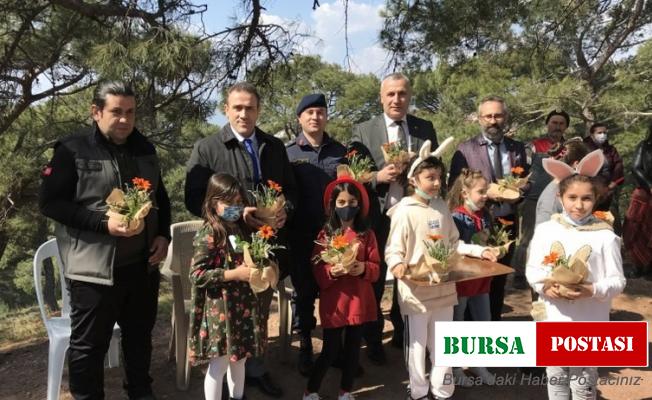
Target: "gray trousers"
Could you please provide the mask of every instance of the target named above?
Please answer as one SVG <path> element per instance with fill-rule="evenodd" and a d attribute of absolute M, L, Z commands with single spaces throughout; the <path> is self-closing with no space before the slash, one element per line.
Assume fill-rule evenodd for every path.
<path fill-rule="evenodd" d="M 535 229 L 537 200 L 525 198 L 519 207 L 520 225 L 519 243 L 516 249 L 510 266 L 515 269 L 515 276 L 524 277 L 525 275 L 525 267 L 527 255 L 527 251 Z"/>
<path fill-rule="evenodd" d="M 566 400 L 570 399 L 579 400 L 593 400 L 597 398 L 597 389 L 598 369 L 595 367 L 547 367 L 546 371 L 548 382 L 547 386 L 548 392 L 548 398 L 551 400 Z"/>

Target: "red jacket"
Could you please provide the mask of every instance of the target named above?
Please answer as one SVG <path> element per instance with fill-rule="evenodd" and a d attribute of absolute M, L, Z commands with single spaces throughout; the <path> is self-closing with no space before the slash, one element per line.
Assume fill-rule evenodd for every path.
<path fill-rule="evenodd" d="M 346 275 L 335 278 L 330 275 L 331 265 L 325 263 L 321 260 L 314 265 L 313 272 L 320 289 L 320 295 L 319 310 L 321 323 L 323 328 L 335 328 L 350 325 L 360 325 L 366 322 L 377 320 L 376 309 L 376 302 L 372 285 L 379 277 L 379 265 L 380 261 L 375 234 L 371 229 L 357 236 L 361 243 L 358 249 L 357 261 L 365 262 L 365 272 L 359 276 Z M 323 249 L 321 245 L 316 245 L 312 255 L 318 255 Z M 322 240 L 325 235 L 324 229 L 319 233 L 318 240 Z"/>

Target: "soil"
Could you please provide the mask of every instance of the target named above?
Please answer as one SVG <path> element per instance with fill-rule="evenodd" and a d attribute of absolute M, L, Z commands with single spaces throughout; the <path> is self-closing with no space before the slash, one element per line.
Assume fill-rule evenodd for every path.
<path fill-rule="evenodd" d="M 44 399 L 47 385 L 47 339 L 17 344 L 0 349 L 0 399 L 11 400 Z M 365 371 L 364 375 L 356 381 L 356 396 L 361 399 L 404 399 L 406 393 L 407 375 L 403 361 L 402 351 L 390 346 L 391 326 L 386 317 L 385 330 L 385 345 L 388 361 L 385 366 L 379 367 L 369 363 L 363 348 L 361 355 L 361 363 Z M 154 390 L 158 399 L 203 399 L 203 372 L 201 368 L 192 369 L 190 388 L 184 393 L 175 388 L 175 364 L 167 359 L 167 351 L 170 329 L 170 321 L 161 315 L 154 330 L 154 347 L 151 374 L 154 379 Z M 511 385 L 481 386 L 456 389 L 453 399 L 499 399 L 503 400 L 546 399 L 546 388 L 528 375 L 523 375 L 514 368 L 491 368 L 492 373 L 509 378 Z M 652 369 L 648 368 L 600 368 L 600 376 L 612 378 L 599 386 L 599 398 L 610 399 L 652 399 Z M 306 380 L 297 372 L 295 363 L 298 355 L 298 342 L 294 340 L 287 363 L 280 362 L 278 338 L 278 318 L 275 312 L 270 319 L 270 340 L 269 363 L 271 374 L 284 390 L 284 399 L 299 399 L 305 387 Z M 612 320 L 631 321 L 652 320 L 652 282 L 642 279 L 631 279 L 625 291 L 613 301 Z M 504 315 L 505 320 L 528 320 L 530 308 L 529 290 L 508 290 Z M 107 399 L 123 399 L 121 368 L 105 369 L 105 390 Z M 340 371 L 331 369 L 323 382 L 321 392 L 325 399 L 336 399 Z M 249 400 L 268 399 L 256 387 L 246 387 L 246 395 Z M 61 399 L 72 399 L 67 389 L 67 372 L 64 371 Z M 321 346 L 321 334 L 318 330 L 313 341 L 317 352 Z M 389 304 L 386 298 L 383 304 L 387 316 Z M 648 347 L 652 337 L 648 326 Z"/>

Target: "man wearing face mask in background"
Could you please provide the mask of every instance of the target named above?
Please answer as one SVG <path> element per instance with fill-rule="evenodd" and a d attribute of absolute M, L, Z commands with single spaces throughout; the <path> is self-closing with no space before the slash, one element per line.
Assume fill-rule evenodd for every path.
<path fill-rule="evenodd" d="M 285 147 L 297 182 L 298 200 L 294 217 L 289 226 L 289 239 L 292 251 L 292 266 L 290 274 L 295 291 L 293 298 L 293 314 L 300 337 L 300 348 L 298 368 L 302 375 L 309 376 L 313 364 L 311 332 L 316 326 L 316 319 L 314 315 L 314 304 L 318 294 L 318 287 L 314 277 L 311 257 L 317 236 L 324 223 L 323 194 L 327 185 L 336 178 L 336 169 L 339 164 L 345 163 L 346 147 L 329 136 L 325 131 L 328 120 L 327 100 L 323 94 L 310 94 L 303 97 L 296 109 L 297 118 L 301 127 L 301 133 Z"/>
<path fill-rule="evenodd" d="M 552 156 L 557 156 L 562 149 L 565 139 L 564 134 L 569 126 L 570 120 L 569 114 L 562 110 L 553 110 L 545 118 L 546 132 L 543 136 L 535 139 L 526 145 L 526 151 L 531 169 L 529 180 L 530 188 L 524 193 L 523 200 L 519 206 L 520 230 L 519 244 L 515 251 L 512 263 L 515 273 L 512 286 L 517 289 L 524 289 L 529 287 L 526 281 L 524 271 L 528 246 L 534 232 L 537 202 L 542 192 L 552 179 L 545 171 L 542 165 L 542 159 Z"/>
<path fill-rule="evenodd" d="M 511 169 L 515 167 L 522 167 L 526 176 L 529 168 L 526 161 L 525 147 L 523 143 L 505 136 L 508 117 L 508 111 L 503 98 L 496 96 L 490 96 L 481 100 L 478 109 L 478 117 L 481 133 L 458 145 L 457 149 L 452 158 L 448 183 L 450 189 L 464 167 L 480 171 L 488 182 L 494 182 L 511 173 Z M 499 217 L 514 223 L 506 228 L 510 235 L 510 239 L 516 239 L 518 221 L 515 205 L 490 197 L 487 205 L 491 211 L 494 218 Z M 502 309 L 504 301 L 504 288 L 506 280 L 506 274 L 492 278 L 490 293 L 490 304 L 492 320 L 496 321 L 501 320 Z M 514 252 L 512 247 L 509 252 L 500 262 L 509 265 Z"/>
<path fill-rule="evenodd" d="M 618 194 L 620 190 L 620 186 L 624 183 L 624 170 L 623 161 L 615 147 L 608 140 L 608 127 L 603 123 L 594 123 L 589 130 L 589 135 L 583 141 L 590 151 L 601 149 L 605 157 L 605 162 L 600 172 L 597 177 L 601 182 L 603 186 L 603 197 L 596 206 L 596 210 L 607 211 L 611 211 L 614 217 L 614 230 L 617 234 L 621 234 L 621 226 L 618 204 Z"/>
<path fill-rule="evenodd" d="M 227 173 L 237 178 L 247 191 L 253 191 L 272 180 L 281 186 L 286 199 L 286 207 L 276 215 L 277 243 L 286 245 L 286 234 L 285 223 L 296 202 L 296 182 L 283 143 L 278 139 L 265 133 L 255 125 L 260 111 L 260 97 L 255 87 L 247 82 L 240 82 L 230 87 L 227 92 L 224 112 L 229 121 L 219 132 L 199 140 L 195 144 L 188 162 L 185 189 L 185 207 L 196 216 L 200 217 L 209 177 L 215 173 Z M 264 364 L 264 357 L 248 358 L 246 365 L 246 383 L 258 386 L 261 391 L 272 397 L 282 397 L 283 393 L 282 389 L 274 383 Z M 274 290 L 270 288 L 257 295 L 265 327 Z M 288 274 L 289 256 L 285 249 L 274 251 L 281 271 L 281 279 Z M 243 217 L 244 221 L 254 229 L 263 224 L 255 216 L 255 207 L 245 207 Z"/>

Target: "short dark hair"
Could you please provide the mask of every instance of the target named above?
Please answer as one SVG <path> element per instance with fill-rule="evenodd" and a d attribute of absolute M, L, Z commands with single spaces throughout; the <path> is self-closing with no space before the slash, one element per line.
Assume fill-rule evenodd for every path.
<path fill-rule="evenodd" d="M 593 134 L 595 130 L 596 129 L 600 127 L 607 129 L 608 129 L 607 125 L 604 123 L 598 122 L 593 124 L 592 124 L 589 130 L 589 134 Z"/>
<path fill-rule="evenodd" d="M 480 108 L 484 103 L 491 102 L 496 102 L 501 103 L 502 106 L 505 113 L 505 114 L 509 114 L 509 112 L 506 104 L 504 98 L 501 97 L 496 95 L 490 95 L 484 97 L 479 101 L 478 106 L 478 113 L 479 115 Z"/>
<path fill-rule="evenodd" d="M 109 80 L 98 83 L 93 93 L 92 104 L 103 110 L 105 104 L 107 95 L 131 97 L 135 97 L 135 93 L 132 87 L 127 82 L 115 80 Z"/>
<path fill-rule="evenodd" d="M 260 96 L 256 88 L 253 84 L 246 82 L 239 82 L 232 85 L 227 91 L 227 95 L 226 102 L 228 105 L 228 97 L 231 93 L 236 92 L 245 92 L 250 94 L 256 97 L 257 105 L 260 106 Z"/>
<path fill-rule="evenodd" d="M 415 168 L 413 172 L 412 177 L 416 179 L 419 174 L 424 170 L 429 169 L 435 169 L 440 171 L 440 176 L 441 184 L 439 196 L 445 199 L 445 186 L 446 168 L 441 158 L 433 156 L 430 156 L 419 163 Z M 414 187 L 408 179 L 408 185 L 406 189 L 407 196 L 414 194 Z M 417 159 L 416 155 L 412 160 L 410 164 L 412 164 Z"/>
<path fill-rule="evenodd" d="M 570 117 L 568 113 L 562 110 L 553 110 L 546 116 L 545 123 L 547 124 L 552 117 L 555 116 L 561 116 L 565 119 L 567 127 L 568 126 L 570 125 Z"/>

